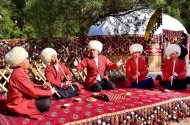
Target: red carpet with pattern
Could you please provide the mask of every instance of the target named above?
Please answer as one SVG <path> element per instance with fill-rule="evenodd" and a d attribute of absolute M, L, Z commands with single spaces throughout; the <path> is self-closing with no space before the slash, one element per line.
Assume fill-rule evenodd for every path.
<path fill-rule="evenodd" d="M 9 112 L 6 106 L 6 95 L 1 93 L 0 98 L 0 121 L 1 125 L 54 125 L 70 123 L 83 123 L 85 122 L 91 124 L 95 124 L 95 122 L 101 122 L 97 120 L 103 120 L 107 123 L 109 121 L 114 124 L 114 116 L 118 115 L 119 120 L 124 120 L 123 118 L 127 119 L 127 116 L 133 116 L 131 112 L 135 112 L 137 115 L 137 112 L 146 109 L 150 108 L 154 111 L 153 107 L 159 106 L 164 110 L 165 107 L 160 106 L 172 102 L 176 102 L 182 100 L 187 100 L 184 102 L 189 108 L 189 102 L 190 98 L 187 96 L 190 96 L 190 91 L 186 91 L 182 92 L 178 91 L 170 91 L 166 93 L 155 89 L 150 90 L 144 89 L 136 89 L 120 88 L 116 88 L 116 89 L 108 92 L 120 94 L 130 92 L 132 95 L 126 95 L 124 99 L 112 101 L 113 102 L 107 102 L 102 100 L 98 100 L 94 102 L 89 102 L 85 100 L 90 97 L 93 93 L 86 91 L 79 96 L 77 96 L 82 98 L 82 101 L 78 102 L 74 101 L 76 97 L 67 99 L 59 100 L 53 100 L 51 110 L 46 114 L 42 120 L 35 120 L 25 117 L 19 117 Z M 70 107 L 62 107 L 66 103 L 71 103 Z M 138 114 L 139 118 L 147 118 L 142 116 Z M 134 122 L 131 119 L 126 121 Z M 105 89 L 101 93 L 107 92 Z M 119 123 L 116 118 L 115 122 L 116 121 L 119 125 Z M 146 116 L 151 115 L 152 114 L 146 114 Z M 121 115 L 119 114 L 127 114 L 126 115 Z M 146 113 L 151 113 L 151 111 L 149 112 Z"/>

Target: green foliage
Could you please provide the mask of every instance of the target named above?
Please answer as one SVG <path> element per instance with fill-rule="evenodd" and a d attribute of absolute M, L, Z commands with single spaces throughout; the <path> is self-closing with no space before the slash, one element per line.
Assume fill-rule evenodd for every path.
<path fill-rule="evenodd" d="M 18 29 L 15 29 L 13 22 L 11 19 L 11 14 L 8 10 L 4 9 L 1 9 L 1 16 L 2 16 L 0 20 L 0 36 L 1 40 L 3 38 L 7 38 L 14 37 L 15 33 L 16 32 L 14 31 Z"/>
<path fill-rule="evenodd" d="M 14 15 L 12 11 L 16 9 L 12 9 L 15 7 L 14 6 L 13 7 L 10 0 L 2 0 L 2 2 L 0 4 L 0 39 L 7 38 L 13 38 L 26 37 L 24 32 L 23 31 L 22 32 L 20 27 L 18 27 L 18 20 L 14 19 Z M 15 14 L 17 14 L 16 12 Z"/>
<path fill-rule="evenodd" d="M 111 15 L 115 17 L 115 14 L 129 10 L 134 10 L 138 8 L 147 8 L 156 9 L 162 7 L 163 12 L 170 15 L 175 18 L 181 21 L 185 26 L 190 33 L 190 0 L 182 0 L 178 1 L 170 0 L 1 0 L 0 7 L 0 14 L 2 17 L 0 20 L 0 38 L 23 37 L 36 38 L 34 37 L 41 38 L 62 37 L 67 38 L 73 36 L 86 35 L 91 25 L 96 23 L 97 21 L 102 20 Z"/>

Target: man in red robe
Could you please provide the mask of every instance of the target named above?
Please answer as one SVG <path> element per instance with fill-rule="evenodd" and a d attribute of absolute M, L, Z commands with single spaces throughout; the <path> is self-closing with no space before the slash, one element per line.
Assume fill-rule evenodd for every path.
<path fill-rule="evenodd" d="M 167 89 L 172 89 L 185 90 L 187 87 L 187 81 L 186 74 L 187 72 L 185 64 L 183 60 L 179 59 L 178 58 L 181 52 L 181 49 L 179 45 L 175 44 L 170 44 L 166 49 L 165 53 L 168 58 L 168 59 L 165 60 L 164 65 L 162 72 L 163 76 L 162 77 L 158 76 L 157 79 L 160 80 L 161 85 L 162 85 Z"/>
<path fill-rule="evenodd" d="M 40 56 L 42 61 L 47 65 L 46 69 L 45 70 L 45 75 L 48 82 L 52 84 L 61 96 L 61 98 L 66 98 L 73 97 L 77 95 L 78 95 L 78 91 L 79 91 L 84 88 L 83 87 L 80 83 L 76 82 L 72 82 L 72 76 L 73 76 L 70 70 L 64 64 L 59 62 L 57 58 L 57 53 L 54 49 L 50 48 L 45 48 L 42 52 Z"/>
<path fill-rule="evenodd" d="M 148 69 L 146 61 L 140 57 L 140 53 L 141 54 L 143 50 L 143 46 L 140 44 L 132 44 L 129 49 L 130 52 L 132 56 L 131 58 L 127 60 L 126 65 L 126 74 L 128 79 L 127 83 L 128 81 L 128 86 L 136 88 L 146 88 L 153 87 L 155 86 L 154 81 L 152 78 L 147 78 L 146 76 L 148 72 Z"/>
<path fill-rule="evenodd" d="M 77 61 L 74 62 L 74 66 L 75 64 L 77 70 L 79 71 L 83 71 L 86 67 L 87 73 L 87 75 L 85 80 L 85 84 L 88 90 L 89 89 L 91 91 L 101 91 L 102 89 L 111 90 L 115 88 L 115 86 L 113 82 L 109 81 L 109 80 L 106 74 L 105 75 L 105 70 L 107 69 L 112 70 L 110 69 L 114 69 L 123 64 L 122 61 L 120 61 L 116 64 L 117 63 L 113 63 L 105 56 L 100 54 L 102 50 L 103 46 L 104 45 L 100 42 L 96 40 L 92 40 L 88 43 L 87 47 L 90 53 L 90 56 L 86 58 L 84 58 L 78 65 Z"/>
<path fill-rule="evenodd" d="M 28 54 L 24 48 L 20 47 L 14 47 L 11 51 L 6 54 L 5 59 L 8 64 L 14 69 L 12 73 L 9 81 L 7 97 L 7 107 L 13 112 L 20 115 L 25 115 L 31 118 L 38 119 L 42 118 L 42 113 L 47 111 L 50 109 L 51 101 L 49 97 L 54 93 L 57 91 L 53 88 L 49 90 L 45 89 L 44 89 L 42 85 L 35 85 L 30 79 L 28 75 L 25 71 L 28 69 L 29 65 Z"/>

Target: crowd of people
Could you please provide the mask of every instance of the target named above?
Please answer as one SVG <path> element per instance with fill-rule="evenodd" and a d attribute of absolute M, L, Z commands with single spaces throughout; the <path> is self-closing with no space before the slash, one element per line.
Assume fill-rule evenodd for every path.
<path fill-rule="evenodd" d="M 44 48 L 39 54 L 40 59 L 46 64 L 45 75 L 47 83 L 43 85 L 38 85 L 34 83 L 30 80 L 28 75 L 26 71 L 29 65 L 28 54 L 27 49 L 24 49 L 22 46 L 18 47 L 14 47 L 5 55 L 5 59 L 6 63 L 10 65 L 14 69 L 11 75 L 10 80 L 8 87 L 7 100 L 7 105 L 10 110 L 15 113 L 19 115 L 25 115 L 31 118 L 40 119 L 43 113 L 48 111 L 51 106 L 51 99 L 63 99 L 78 96 L 83 89 L 94 92 L 99 92 L 102 90 L 111 90 L 115 89 L 115 84 L 109 79 L 105 73 L 105 69 L 116 69 L 125 64 L 126 70 L 126 74 L 127 78 L 125 81 L 125 87 L 134 88 L 151 88 L 155 87 L 163 91 L 170 89 L 186 90 L 189 81 L 186 76 L 187 72 L 186 67 L 184 61 L 178 58 L 181 53 L 181 47 L 177 44 L 169 44 L 165 51 L 167 58 L 164 63 L 164 66 L 162 71 L 162 75 L 155 78 L 147 78 L 148 69 L 147 62 L 140 57 L 143 51 L 143 47 L 141 44 L 137 43 L 130 45 L 129 51 L 132 57 L 125 62 L 121 60 L 117 62 L 111 62 L 106 56 L 102 54 L 103 45 L 100 41 L 96 40 L 90 40 L 87 44 L 86 49 L 89 55 L 85 57 L 79 63 L 76 59 L 73 64 L 79 72 L 86 69 L 87 75 L 85 81 L 84 86 L 77 82 L 72 82 L 72 74 L 69 67 L 68 67 L 63 63 L 59 62 L 58 57 L 59 52 L 52 48 Z"/>

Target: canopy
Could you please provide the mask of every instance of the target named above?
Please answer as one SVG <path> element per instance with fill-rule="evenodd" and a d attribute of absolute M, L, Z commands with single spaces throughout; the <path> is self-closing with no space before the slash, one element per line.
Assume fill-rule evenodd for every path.
<path fill-rule="evenodd" d="M 121 15 L 116 17 L 110 16 L 105 19 L 105 20 L 97 22 L 96 24 L 91 26 L 89 32 L 88 31 L 88 36 L 107 35 L 114 35 L 133 34 L 139 34 L 144 35 L 145 33 L 146 27 L 148 24 L 149 20 L 154 12 L 153 10 L 147 9 L 142 9 L 140 10 L 133 11 L 131 12 L 126 14 L 122 13 L 118 14 Z M 155 34 L 159 34 L 162 33 L 163 28 L 164 29 L 176 31 L 182 31 L 185 33 L 187 33 L 187 31 L 183 25 L 176 19 L 168 15 L 164 14 L 162 14 L 162 24 L 159 28 L 155 33 Z"/>

